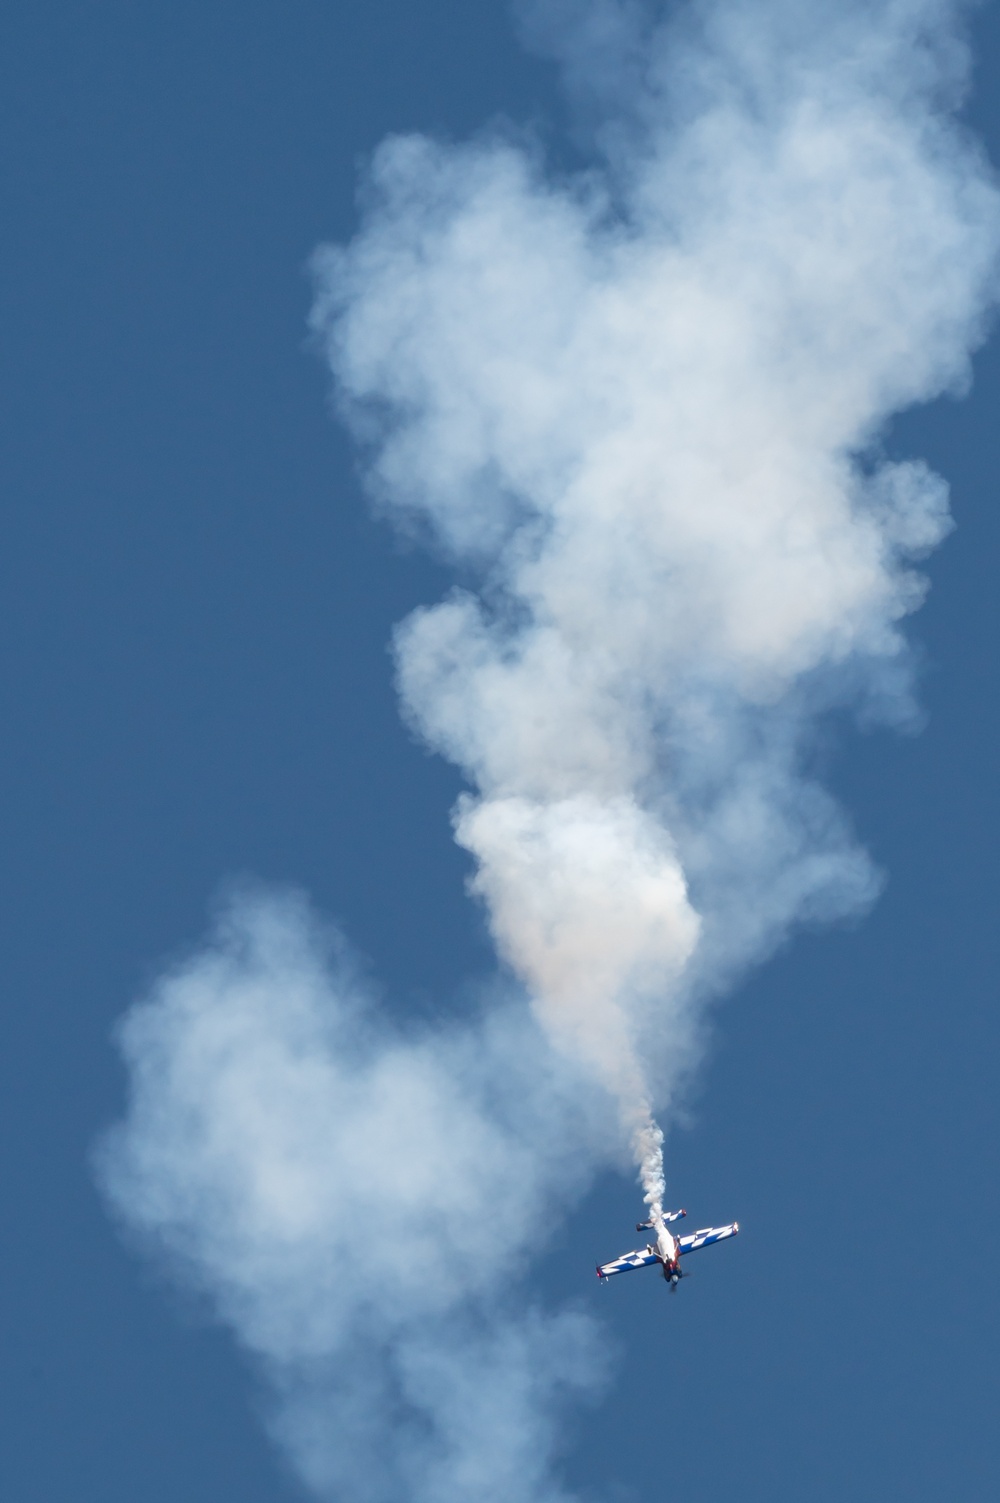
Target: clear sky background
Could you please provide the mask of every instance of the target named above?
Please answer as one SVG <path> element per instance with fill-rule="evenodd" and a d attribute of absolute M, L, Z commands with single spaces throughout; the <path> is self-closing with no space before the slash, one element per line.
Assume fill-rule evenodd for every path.
<path fill-rule="evenodd" d="M 494 963 L 447 821 L 459 775 L 415 745 L 398 721 L 386 648 L 392 622 L 443 591 L 445 573 L 368 518 L 349 443 L 328 414 L 328 374 L 306 346 L 307 258 L 318 242 L 352 234 L 358 163 L 387 132 L 412 128 L 462 137 L 493 114 L 560 123 L 553 69 L 519 52 L 502 0 L 132 3 L 8 4 L 0 21 L 2 515 L 0 790 L 3 959 L 0 1271 L 1 1496 L 13 1503 L 276 1503 L 301 1496 L 259 1426 L 257 1381 L 222 1333 L 124 1246 L 92 1186 L 89 1145 L 122 1108 L 124 1078 L 110 1039 L 115 1020 L 166 957 L 199 938 L 219 882 L 240 872 L 304 887 L 366 957 L 393 1007 L 433 1014 Z M 926 726 L 918 736 L 845 732 L 829 776 L 889 881 L 876 910 L 858 926 L 802 936 L 721 1006 L 690 1125 L 669 1143 L 670 1185 L 698 1225 L 739 1217 L 742 1239 L 702 1256 L 675 1300 L 649 1274 L 598 1289 L 592 1262 L 627 1248 L 638 1199 L 630 1181 L 606 1181 L 549 1250 L 538 1274 L 546 1296 L 601 1313 L 617 1363 L 605 1398 L 567 1433 L 566 1476 L 587 1496 L 620 1501 L 648 1491 L 785 1503 L 998 1497 L 998 1154 L 997 595 L 1000 360 L 993 346 L 978 356 L 973 395 L 903 416 L 888 439 L 892 453 L 923 455 L 950 480 L 958 530 L 929 564 L 934 591 L 910 630 L 923 647 Z M 978 17 L 975 122 L 1000 157 L 1000 18 L 992 5 Z"/>

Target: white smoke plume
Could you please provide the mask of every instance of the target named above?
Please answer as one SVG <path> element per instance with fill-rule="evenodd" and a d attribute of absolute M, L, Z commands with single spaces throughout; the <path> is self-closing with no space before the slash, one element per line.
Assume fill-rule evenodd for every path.
<path fill-rule="evenodd" d="M 500 954 L 526 989 L 540 1033 L 512 1014 L 405 1044 L 380 1034 L 324 975 L 308 937 L 270 947 L 271 908 L 237 909 L 224 936 L 133 1015 L 125 1030 L 133 1103 L 106 1161 L 111 1194 L 127 1219 L 170 1249 L 278 1380 L 287 1446 L 320 1495 L 468 1500 L 555 1497 L 545 1411 L 565 1380 L 543 1317 L 512 1324 L 497 1289 L 521 1268 L 540 1202 L 571 1198 L 596 1158 L 592 1115 L 612 1098 L 651 1205 L 664 1196 L 661 1115 L 697 1059 L 705 1003 L 801 923 L 858 912 L 876 895 L 878 878 L 814 771 L 816 725 L 846 704 L 892 719 L 908 714 L 910 669 L 900 623 L 924 597 L 913 563 L 949 529 L 946 486 L 920 462 L 888 463 L 878 437 L 892 413 L 963 386 L 993 298 L 1000 211 L 989 167 L 956 120 L 968 69 L 959 7 L 941 0 L 871 0 L 832 7 L 787 0 L 707 0 L 667 15 L 628 0 L 549 0 L 520 10 L 529 42 L 558 56 L 593 158 L 587 171 L 554 171 L 536 141 L 500 126 L 465 145 L 393 137 L 374 155 L 358 237 L 318 255 L 315 318 L 344 412 L 365 445 L 377 504 L 456 562 L 462 587 L 401 625 L 395 644 L 404 711 L 423 740 L 462 767 L 470 785 L 453 816 Z M 372 1229 L 372 1262 L 348 1305 L 332 1269 Z M 410 1246 L 453 1270 L 432 1300 L 411 1275 Z M 399 1194 L 417 1229 L 374 1246 Z M 477 1408 L 468 1377 L 487 1360 L 496 1394 Z M 472 1225 L 492 1204 L 505 1206 L 499 1245 Z M 350 1458 L 378 1452 L 370 1484 Z"/>
<path fill-rule="evenodd" d="M 206 1295 L 273 1386 L 273 1430 L 319 1497 L 380 1503 L 557 1498 L 547 1468 L 555 1432 L 551 1421 L 565 1396 L 591 1388 L 602 1364 L 590 1323 L 574 1310 L 541 1313 L 530 1298 L 509 1296 L 528 1259 L 599 1158 L 599 1115 L 540 1042 L 524 1009 L 507 1004 L 449 1030 L 391 1028 L 335 935 L 323 931 L 297 895 L 239 891 L 224 905 L 208 946 L 171 969 L 124 1021 L 119 1041 L 131 1075 L 129 1115 L 102 1143 L 97 1162 L 104 1188 L 128 1225 L 194 1289 Z"/>
<path fill-rule="evenodd" d="M 478 582 L 405 622 L 396 640 L 403 704 L 423 736 L 463 768 L 477 792 L 458 805 L 455 835 L 478 861 L 474 890 L 485 900 L 498 949 L 525 982 L 549 1034 L 614 1092 L 638 1127 L 688 1055 L 691 1001 L 774 944 L 801 915 L 844 913 L 870 899 L 874 878 L 828 800 L 806 774 L 809 726 L 849 686 L 901 693 L 899 622 L 924 591 L 905 561 L 933 547 L 948 527 L 945 486 L 922 465 L 878 463 L 872 444 L 890 413 L 965 381 L 996 248 L 996 200 L 977 153 L 948 120 L 964 62 L 948 6 L 926 3 L 849 6 L 830 18 L 813 6 L 749 3 L 702 5 L 658 26 L 636 6 L 565 5 L 529 13 L 568 63 L 575 87 L 624 104 L 597 135 L 607 153 L 603 171 L 551 180 L 531 147 L 498 133 L 460 149 L 410 137 L 386 142 L 374 162 L 366 227 L 352 246 L 322 254 L 317 317 L 346 408 L 375 449 L 371 480 L 384 505 L 423 523 Z"/>

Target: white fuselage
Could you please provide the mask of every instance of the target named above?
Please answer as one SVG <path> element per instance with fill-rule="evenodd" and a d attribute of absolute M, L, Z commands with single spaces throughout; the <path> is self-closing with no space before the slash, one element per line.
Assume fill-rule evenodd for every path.
<path fill-rule="evenodd" d="M 665 1267 L 670 1266 L 676 1266 L 678 1257 L 678 1244 L 660 1215 L 653 1215 L 653 1226 L 656 1232 L 656 1249 Z"/>

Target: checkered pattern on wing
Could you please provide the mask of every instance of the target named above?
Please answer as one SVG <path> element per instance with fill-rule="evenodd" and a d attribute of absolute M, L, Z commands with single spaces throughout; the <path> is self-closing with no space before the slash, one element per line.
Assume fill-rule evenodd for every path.
<path fill-rule="evenodd" d="M 600 1265 L 599 1272 L 602 1277 L 608 1277 L 619 1273 L 651 1264 L 659 1261 L 657 1254 L 651 1253 L 645 1248 L 625 1255 L 604 1265 Z"/>
<path fill-rule="evenodd" d="M 678 1240 L 678 1251 L 680 1255 L 731 1237 L 738 1233 L 738 1222 L 724 1227 L 700 1229 L 691 1235 Z"/>

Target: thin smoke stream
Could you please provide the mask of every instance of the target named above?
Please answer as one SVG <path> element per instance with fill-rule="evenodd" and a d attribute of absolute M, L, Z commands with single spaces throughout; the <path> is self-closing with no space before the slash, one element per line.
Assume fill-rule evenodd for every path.
<path fill-rule="evenodd" d="M 816 726 L 846 705 L 892 722 L 911 713 L 911 670 L 902 624 L 926 590 L 914 566 L 950 529 L 946 485 L 920 461 L 888 462 L 877 441 L 892 413 L 964 386 L 995 295 L 1000 201 L 980 148 L 956 121 L 969 69 L 960 6 L 941 0 L 877 0 L 835 8 L 785 0 L 704 0 L 668 14 L 629 0 L 533 0 L 518 9 L 527 42 L 558 59 L 593 165 L 575 176 L 551 170 L 534 138 L 499 126 L 464 144 L 394 136 L 374 153 L 356 238 L 316 254 L 313 328 L 332 370 L 340 411 L 363 445 L 374 504 L 455 563 L 464 584 L 399 625 L 394 644 L 401 704 L 414 733 L 462 769 L 469 788 L 452 813 L 499 955 L 522 991 L 460 1027 L 397 1035 L 297 899 L 251 893 L 231 901 L 205 949 L 165 977 L 122 1025 L 131 1104 L 101 1153 L 101 1179 L 119 1215 L 207 1295 L 273 1382 L 275 1432 L 316 1496 L 439 1503 L 561 1499 L 553 1459 L 561 1408 L 601 1366 L 595 1328 L 574 1312 L 518 1314 L 509 1299 L 540 1223 L 581 1195 L 594 1172 L 630 1144 L 648 1205 L 663 1202 L 662 1122 L 698 1060 L 705 1006 L 801 923 L 862 912 L 880 880 L 815 771 Z M 407 1227 L 406 1249 L 367 1232 L 389 1208 Z"/>

